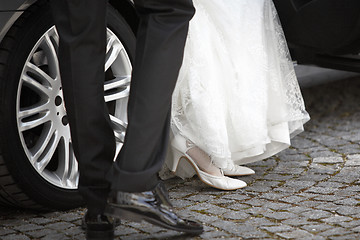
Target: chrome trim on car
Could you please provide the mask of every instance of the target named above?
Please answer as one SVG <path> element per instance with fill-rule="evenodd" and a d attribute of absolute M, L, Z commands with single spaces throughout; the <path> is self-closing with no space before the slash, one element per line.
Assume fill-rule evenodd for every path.
<path fill-rule="evenodd" d="M 38 0 L 25 0 L 22 4 L 17 7 L 15 2 L 11 2 L 13 3 L 15 7 L 12 9 L 3 9 L 6 10 L 4 13 L 13 13 L 8 19 L 5 25 L 1 28 L 0 35 L 0 43 L 10 28 L 19 17 L 20 17 L 24 10 L 25 10 L 30 6 L 36 2 Z M 5 8 L 3 5 L 2 8 Z M 1 8 L 0 10 L 1 12 Z"/>

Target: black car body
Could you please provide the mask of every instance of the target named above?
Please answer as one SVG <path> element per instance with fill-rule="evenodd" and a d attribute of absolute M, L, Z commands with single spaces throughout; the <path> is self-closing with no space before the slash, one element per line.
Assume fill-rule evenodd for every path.
<path fill-rule="evenodd" d="M 288 43 L 293 59 L 300 64 L 312 64 L 324 67 L 349 71 L 360 72 L 360 1 L 354 0 L 274 0 Z"/>

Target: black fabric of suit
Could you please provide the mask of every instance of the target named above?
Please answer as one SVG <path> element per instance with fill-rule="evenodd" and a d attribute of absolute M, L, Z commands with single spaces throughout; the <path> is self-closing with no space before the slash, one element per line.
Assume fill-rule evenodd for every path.
<path fill-rule="evenodd" d="M 169 129 L 171 97 L 182 61 L 184 48 L 188 27 L 188 23 L 195 12 L 191 0 L 135 0 L 135 6 L 140 18 L 140 23 L 137 35 L 137 46 L 132 78 L 128 109 L 128 125 L 124 145 L 114 164 L 115 141 L 104 99 L 104 91 L 103 87 L 106 41 L 106 0 L 50 0 L 55 23 L 60 36 L 59 53 L 60 68 L 64 95 L 71 131 L 72 141 L 75 154 L 79 162 L 80 179 L 79 184 L 79 191 L 83 196 L 91 213 L 101 213 L 105 207 L 107 195 L 110 189 L 131 192 L 138 192 L 147 191 L 154 188 L 158 181 L 157 174 L 163 164 L 166 153 Z"/>

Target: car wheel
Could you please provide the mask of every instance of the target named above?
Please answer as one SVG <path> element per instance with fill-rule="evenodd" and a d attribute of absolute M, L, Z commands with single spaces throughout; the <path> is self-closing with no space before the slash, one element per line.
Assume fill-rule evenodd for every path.
<path fill-rule="evenodd" d="M 48 3 L 34 5 L 27 9 L 12 27 L 2 42 L 0 48 L 0 145 L 0 204 L 4 204 L 29 208 L 62 209 L 67 209 L 79 206 L 83 202 L 77 190 L 79 174 L 78 165 L 73 152 L 59 74 L 57 51 L 59 39 L 50 12 Z M 130 85 L 131 63 L 135 47 L 135 36 L 126 22 L 117 11 L 109 6 L 108 17 L 107 44 L 106 65 L 105 63 L 106 78 L 104 82 L 105 100 L 108 106 L 117 142 L 117 154 L 121 148 L 127 124 L 127 104 Z"/>

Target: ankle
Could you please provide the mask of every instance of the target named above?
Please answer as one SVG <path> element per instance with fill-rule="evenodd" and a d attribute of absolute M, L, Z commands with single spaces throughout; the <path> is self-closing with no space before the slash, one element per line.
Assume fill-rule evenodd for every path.
<path fill-rule="evenodd" d="M 187 145 L 189 149 L 187 153 L 193 160 L 200 170 L 214 176 L 221 176 L 223 175 L 221 170 L 212 163 L 212 160 L 210 156 L 204 151 L 195 145 L 191 142 L 187 140 Z"/>

